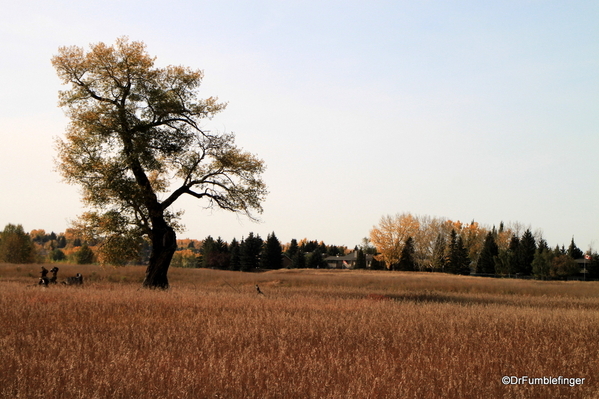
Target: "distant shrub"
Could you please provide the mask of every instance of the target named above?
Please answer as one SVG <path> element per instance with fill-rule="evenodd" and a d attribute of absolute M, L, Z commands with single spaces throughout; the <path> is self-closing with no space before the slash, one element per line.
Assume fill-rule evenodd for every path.
<path fill-rule="evenodd" d="M 48 256 L 51 261 L 61 261 L 66 259 L 66 256 L 64 252 L 60 249 L 55 249 L 51 251 Z"/>
<path fill-rule="evenodd" d="M 78 264 L 89 264 L 93 263 L 94 259 L 94 253 L 92 249 L 86 244 L 84 243 L 80 248 L 79 250 L 74 253 L 75 261 Z"/>

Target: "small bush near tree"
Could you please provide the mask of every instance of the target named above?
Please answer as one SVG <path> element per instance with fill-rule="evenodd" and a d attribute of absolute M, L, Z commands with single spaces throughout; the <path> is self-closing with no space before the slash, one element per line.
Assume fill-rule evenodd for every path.
<path fill-rule="evenodd" d="M 53 249 L 49 254 L 49 259 L 52 261 L 62 261 L 66 259 L 66 256 L 64 252 L 60 249 Z"/>
<path fill-rule="evenodd" d="M 84 243 L 77 252 L 76 251 L 74 255 L 75 257 L 75 262 L 78 264 L 89 264 L 93 263 L 94 259 L 94 253 L 92 249 L 85 243 Z"/>

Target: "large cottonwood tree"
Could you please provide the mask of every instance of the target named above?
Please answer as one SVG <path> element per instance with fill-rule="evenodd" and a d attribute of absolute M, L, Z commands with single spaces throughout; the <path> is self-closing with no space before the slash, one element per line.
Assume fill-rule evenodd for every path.
<path fill-rule="evenodd" d="M 236 146 L 233 134 L 212 133 L 202 128 L 200 122 L 223 110 L 226 105 L 215 98 L 199 99 L 198 91 L 203 75 L 202 71 L 180 66 L 156 67 L 143 42 L 131 42 L 124 36 L 113 47 L 102 43 L 91 45 L 89 52 L 75 46 L 61 48 L 51 61 L 62 81 L 70 88 L 59 93 L 59 103 L 70 119 L 65 138 L 58 140 L 58 168 L 67 182 L 81 185 L 84 203 L 92 209 L 80 218 L 80 225 L 103 242 L 102 251 L 105 259 L 118 261 L 131 256 L 143 236 L 148 237 L 153 246 L 143 286 L 155 288 L 168 288 L 168 265 L 177 247 L 176 237 L 178 213 L 172 210 L 172 205 L 185 194 L 206 201 L 206 205 L 244 214 L 251 218 L 262 211 L 261 204 L 268 192 L 261 178 L 265 166 L 262 160 Z"/>

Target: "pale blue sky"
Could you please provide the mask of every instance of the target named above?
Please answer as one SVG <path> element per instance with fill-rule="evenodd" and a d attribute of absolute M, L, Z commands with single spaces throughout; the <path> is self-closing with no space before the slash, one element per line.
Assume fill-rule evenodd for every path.
<path fill-rule="evenodd" d="M 204 96 L 216 95 L 230 106 L 205 127 L 236 132 L 239 145 L 263 158 L 269 168 L 264 177 L 270 191 L 260 225 L 223 212 L 202 210 L 202 203 L 188 199 L 178 206 L 186 209 L 184 237 L 201 239 L 209 234 L 229 241 L 253 231 L 264 237 L 273 230 L 282 241 L 304 237 L 354 247 L 385 214 L 408 212 L 490 225 L 515 221 L 542 231 L 550 245 L 568 244 L 573 235 L 580 248 L 599 247 L 599 9 L 597 1 L 211 1 L 27 1 L 3 3 L 0 18 L 0 188 L 0 225 L 19 222 L 24 228 L 63 231 L 82 209 L 77 188 L 63 183 L 54 169 L 53 138 L 62 135 L 67 121 L 56 105 L 60 83 L 49 61 L 59 46 L 113 41 L 121 35 L 144 41 L 159 65 L 178 64 L 205 70 Z"/>

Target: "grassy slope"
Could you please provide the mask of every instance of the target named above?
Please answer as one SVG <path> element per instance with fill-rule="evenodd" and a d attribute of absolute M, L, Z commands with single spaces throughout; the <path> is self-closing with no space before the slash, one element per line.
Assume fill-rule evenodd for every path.
<path fill-rule="evenodd" d="M 55 286 L 45 289 L 36 286 L 40 265 L 0 265 L 0 365 L 0 397 L 127 398 L 394 398 L 399 397 L 432 398 L 597 397 L 599 361 L 599 283 L 501 280 L 431 274 L 345 271 L 286 270 L 252 274 L 209 270 L 172 269 L 169 273 L 172 287 L 168 292 L 139 290 L 144 271 L 142 267 L 108 268 L 93 266 L 60 265 L 59 279 L 82 272 L 86 280 L 85 288 Z M 559 376 L 587 378 L 582 386 L 502 385 L 503 375 L 536 377 Z M 253 286 L 258 283 L 266 296 L 257 295 Z"/>

